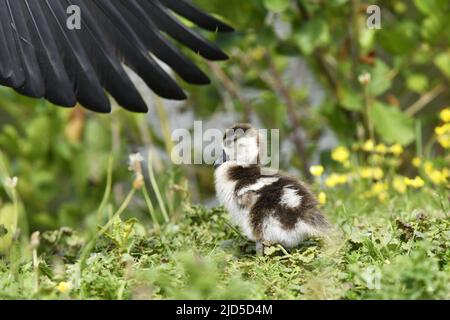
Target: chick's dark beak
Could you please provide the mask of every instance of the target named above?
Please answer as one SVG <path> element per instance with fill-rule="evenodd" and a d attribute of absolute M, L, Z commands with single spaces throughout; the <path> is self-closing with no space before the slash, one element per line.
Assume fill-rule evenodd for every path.
<path fill-rule="evenodd" d="M 227 161 L 227 157 L 225 152 L 226 151 L 222 150 L 222 155 L 217 158 L 217 159 L 214 163 L 214 169 L 216 169 L 225 162 Z"/>

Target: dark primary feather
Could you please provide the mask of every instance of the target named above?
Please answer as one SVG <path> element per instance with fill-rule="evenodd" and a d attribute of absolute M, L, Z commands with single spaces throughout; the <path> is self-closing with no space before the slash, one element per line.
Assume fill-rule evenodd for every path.
<path fill-rule="evenodd" d="M 165 32 L 173 38 L 189 48 L 196 53 L 198 53 L 205 58 L 211 60 L 225 60 L 228 58 L 226 54 L 221 51 L 218 47 L 204 39 L 202 36 L 194 32 L 178 21 L 171 12 L 157 1 L 138 0 L 141 6 L 161 31 Z"/>
<path fill-rule="evenodd" d="M 11 28 L 10 27 L 10 22 L 9 11 L 5 0 L 0 0 L 0 84 L 13 87 L 17 87 L 24 83 L 25 77 L 24 72 L 19 57 L 17 45 Z"/>
<path fill-rule="evenodd" d="M 68 32 L 64 25 L 61 26 L 61 33 L 67 37 L 68 44 L 63 46 L 62 50 L 70 48 L 69 52 L 75 52 L 86 53 L 82 55 L 72 55 L 74 59 L 80 59 L 79 63 L 83 65 L 81 68 L 85 71 L 77 74 L 82 75 L 86 74 L 91 75 L 97 75 L 102 80 L 102 84 L 105 88 L 117 101 L 121 106 L 131 111 L 146 112 L 147 108 L 142 98 L 125 72 L 117 55 L 113 54 L 115 51 L 114 45 L 104 36 L 102 30 L 96 27 L 96 20 L 88 10 L 83 14 L 82 27 L 81 31 L 84 44 L 84 48 L 80 42 L 79 37 L 75 32 Z M 92 68 L 88 57 L 95 57 L 92 61 Z M 66 5 L 74 3 L 71 1 L 66 1 Z M 72 74 L 77 75 L 76 68 Z M 74 66 L 69 60 L 68 64 Z M 91 72 L 93 67 L 96 72 Z M 110 108 L 107 104 L 106 111 Z M 57 2 L 60 0 L 53 0 L 52 1 Z M 77 46 L 72 49 L 71 46 Z"/>
<path fill-rule="evenodd" d="M 233 29 L 229 26 L 210 16 L 201 11 L 188 2 L 183 0 L 159 0 L 162 4 L 188 19 L 204 29 L 212 31 L 232 31 Z"/>
<path fill-rule="evenodd" d="M 144 37 L 140 37 L 144 45 L 159 59 L 163 60 L 186 81 L 195 84 L 208 84 L 209 80 L 205 74 L 173 45 L 169 42 L 165 41 L 164 37 L 158 31 L 157 27 L 152 23 L 151 19 L 137 3 L 124 0 L 114 3 L 123 14 L 126 20 L 130 22 L 130 24 L 137 33 L 141 35 L 147 35 Z M 129 6 L 129 12 L 123 8 Z M 120 6 L 122 2 L 124 6 Z"/>
<path fill-rule="evenodd" d="M 16 89 L 21 93 L 33 97 L 39 98 L 44 96 L 45 92 L 45 84 L 37 58 L 37 49 L 33 43 L 27 26 L 27 22 L 22 1 L 12 0 L 4 0 L 8 14 L 9 24 L 7 27 L 13 35 L 14 41 L 23 71 L 24 80 Z"/>
<path fill-rule="evenodd" d="M 25 95 L 36 98 L 44 98 L 60 106 L 72 107 L 78 102 L 87 108 L 99 112 L 109 112 L 111 108 L 106 91 L 123 107 L 131 111 L 146 112 L 147 106 L 122 66 L 126 65 L 139 75 L 154 92 L 164 98 L 181 100 L 187 97 L 178 84 L 163 68 L 157 59 L 168 65 L 185 81 L 192 84 L 209 84 L 209 78 L 167 38 L 169 37 L 209 60 L 223 60 L 228 57 L 216 46 L 180 22 L 175 14 L 182 16 L 204 29 L 212 31 L 231 31 L 232 28 L 195 7 L 186 0 L 0 0 L 0 84 L 11 87 Z M 71 4 L 79 6 L 81 14 L 81 30 L 70 30 L 66 25 L 69 15 L 66 11 Z"/>
<path fill-rule="evenodd" d="M 46 89 L 45 96 L 49 101 L 62 105 L 72 105 L 76 103 L 76 100 L 69 77 L 66 72 L 52 33 L 43 10 L 37 1 L 33 1 L 25 0 L 24 5 L 25 17 L 30 35 L 30 39 L 35 50 L 36 57 L 40 67 L 43 80 Z M 53 82 L 57 83 L 57 86 L 53 85 Z"/>
<path fill-rule="evenodd" d="M 66 27 L 65 9 L 71 3 L 67 1 L 55 0 L 44 0 L 48 19 L 52 24 L 52 28 L 61 55 L 64 61 L 65 69 L 71 81 L 72 87 L 72 91 L 76 96 L 76 100 L 89 109 L 100 112 L 108 112 L 110 109 L 109 101 L 105 94 L 100 78 L 95 71 L 93 64 L 96 60 L 86 50 L 86 45 L 88 40 L 81 37 L 77 33 L 70 30 Z M 83 13 L 83 20 L 88 20 L 88 12 Z M 82 28 L 80 34 L 88 28 Z M 70 103 L 62 106 L 72 106 Z"/>

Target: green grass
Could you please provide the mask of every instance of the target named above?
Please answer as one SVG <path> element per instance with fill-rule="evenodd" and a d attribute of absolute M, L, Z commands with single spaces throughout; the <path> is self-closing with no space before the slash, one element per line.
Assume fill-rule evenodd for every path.
<path fill-rule="evenodd" d="M 39 268 L 34 268 L 29 247 L 16 244 L 8 255 L 0 259 L 0 298 L 79 299 L 301 299 L 425 299 L 450 298 L 450 227 L 449 204 L 444 192 L 412 191 L 405 195 L 394 196 L 385 203 L 362 198 L 360 190 L 336 189 L 330 196 L 324 210 L 334 225 L 335 231 L 328 240 L 310 239 L 298 248 L 287 251 L 277 246 L 269 248 L 268 256 L 260 257 L 255 256 L 253 243 L 246 240 L 229 224 L 226 212 L 220 208 L 209 210 L 199 206 L 188 207 L 182 214 L 160 228 L 143 225 L 135 219 L 125 220 L 115 219 L 106 232 L 98 238 L 80 274 L 80 252 L 85 248 L 87 235 L 66 228 L 42 233 L 38 250 Z M 62 282 L 68 282 L 72 289 L 62 292 L 56 287 Z"/>

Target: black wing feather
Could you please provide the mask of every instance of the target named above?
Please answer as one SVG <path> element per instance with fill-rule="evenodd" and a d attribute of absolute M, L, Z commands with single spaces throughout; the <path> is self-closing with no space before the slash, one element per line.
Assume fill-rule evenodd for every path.
<path fill-rule="evenodd" d="M 113 39 L 122 55 L 125 63 L 138 73 L 147 84 L 156 93 L 162 97 L 178 100 L 182 100 L 187 97 L 176 83 L 149 54 L 140 38 L 126 20 L 123 15 L 113 4 L 110 0 L 98 0 L 91 3 L 92 7 L 97 6 L 100 12 L 104 13 L 106 20 L 98 20 L 99 23 L 103 23 L 104 28 L 109 30 L 108 34 Z M 120 24 L 121 28 L 116 27 Z"/>
<path fill-rule="evenodd" d="M 206 14 L 197 8 L 187 1 L 181 0 L 159 0 L 160 2 L 180 15 L 188 19 L 198 25 L 198 26 L 210 31 L 229 32 L 234 30 L 229 26 L 216 19 L 213 17 Z"/>
<path fill-rule="evenodd" d="M 228 59 L 228 56 L 224 53 L 216 46 L 208 41 L 200 35 L 194 32 L 178 21 L 171 12 L 157 1 L 138 0 L 142 7 L 161 31 L 165 32 L 173 38 L 189 48 L 196 53 L 198 53 L 206 59 L 215 61 Z"/>
<path fill-rule="evenodd" d="M 36 98 L 44 97 L 45 93 L 45 85 L 38 62 L 36 55 L 36 49 L 33 45 L 28 29 L 21 0 L 5 0 L 9 16 L 9 27 L 11 29 L 25 77 L 23 83 L 15 89 L 19 92 L 25 95 Z"/>
<path fill-rule="evenodd" d="M 62 3 L 69 5 L 69 2 L 58 0 L 44 0 L 45 2 L 48 20 L 52 21 L 53 25 L 53 33 L 56 39 L 56 42 L 63 57 L 65 69 L 71 82 L 73 91 L 76 96 L 76 100 L 89 109 L 99 112 L 109 112 L 111 108 L 99 79 L 91 62 L 92 60 L 86 52 L 80 38 L 79 29 L 75 32 L 66 28 L 65 19 L 63 14 L 65 11 Z M 69 104 L 65 106 L 72 106 L 75 104 Z"/>
<path fill-rule="evenodd" d="M 210 60 L 222 60 L 228 58 L 219 48 L 178 21 L 172 11 L 184 17 L 204 29 L 215 31 L 232 31 L 231 27 L 208 15 L 192 5 L 186 0 L 49 0 L 0 0 L 0 84 L 8 86 L 27 96 L 38 98 L 44 97 L 55 104 L 72 108 L 78 101 L 85 107 L 98 112 L 110 112 L 110 105 L 105 90 L 111 94 L 121 106 L 131 111 L 146 112 L 147 108 L 142 98 L 123 68 L 122 63 L 126 64 L 139 75 L 156 94 L 169 99 L 185 99 L 186 95 L 176 82 L 151 55 L 170 66 L 182 79 L 191 84 L 205 84 L 210 82 L 207 76 L 175 46 L 166 38 L 165 34 Z M 82 26 L 81 30 L 69 30 L 66 26 L 67 15 L 66 10 L 69 5 L 80 6 Z"/>
<path fill-rule="evenodd" d="M 96 73 L 101 79 L 106 88 L 121 106 L 131 111 L 140 112 L 147 112 L 147 106 L 124 70 L 117 55 L 111 53 L 115 51 L 113 44 L 103 34 L 100 28 L 96 25 L 96 21 L 89 11 L 85 11 L 82 22 L 83 28 L 81 29 L 83 33 L 82 38 L 89 56 L 93 57 L 92 62 L 93 67 L 96 69 Z M 60 0 L 51 0 L 55 2 Z M 74 35 L 69 33 L 69 35 Z"/>
<path fill-rule="evenodd" d="M 30 33 L 30 38 L 35 49 L 37 58 L 44 81 L 46 90 L 45 97 L 50 101 L 56 104 L 64 106 L 72 106 L 76 104 L 76 98 L 73 92 L 73 88 L 65 69 L 52 33 L 45 16 L 43 10 L 38 2 L 33 0 L 25 0 L 24 3 L 26 13 L 25 16 L 28 23 L 28 29 Z"/>
<path fill-rule="evenodd" d="M 193 84 L 208 84 L 209 80 L 207 76 L 172 44 L 165 39 L 158 31 L 158 29 L 152 22 L 141 6 L 136 2 L 130 2 L 126 1 L 117 1 L 113 3 L 117 7 L 139 36 L 146 48 L 152 52 L 158 59 L 162 60 L 166 63 L 186 81 Z"/>
<path fill-rule="evenodd" d="M 17 45 L 10 24 L 10 20 L 9 11 L 5 0 L 0 0 L 0 84 L 16 88 L 22 85 L 25 81 L 25 77 L 17 49 Z"/>

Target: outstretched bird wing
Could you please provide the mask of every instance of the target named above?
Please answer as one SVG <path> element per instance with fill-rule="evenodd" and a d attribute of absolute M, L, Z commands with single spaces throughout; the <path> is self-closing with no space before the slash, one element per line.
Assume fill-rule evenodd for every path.
<path fill-rule="evenodd" d="M 180 100 L 187 98 L 179 86 L 162 68 L 155 57 L 168 65 L 185 81 L 192 84 L 209 84 L 209 78 L 167 38 L 173 39 L 209 60 L 224 60 L 228 57 L 217 47 L 179 21 L 177 15 L 181 16 L 204 29 L 212 31 L 231 31 L 232 28 L 195 7 L 186 0 L 0 0 L 0 85 L 12 87 L 20 93 L 35 98 L 44 98 L 60 106 L 71 107 L 78 102 L 87 108 L 99 112 L 109 112 L 111 108 L 105 91 L 109 92 L 123 108 L 137 112 L 147 112 L 147 106 L 126 73 L 122 64 L 126 65 L 137 73 L 155 93 L 164 98 Z"/>

